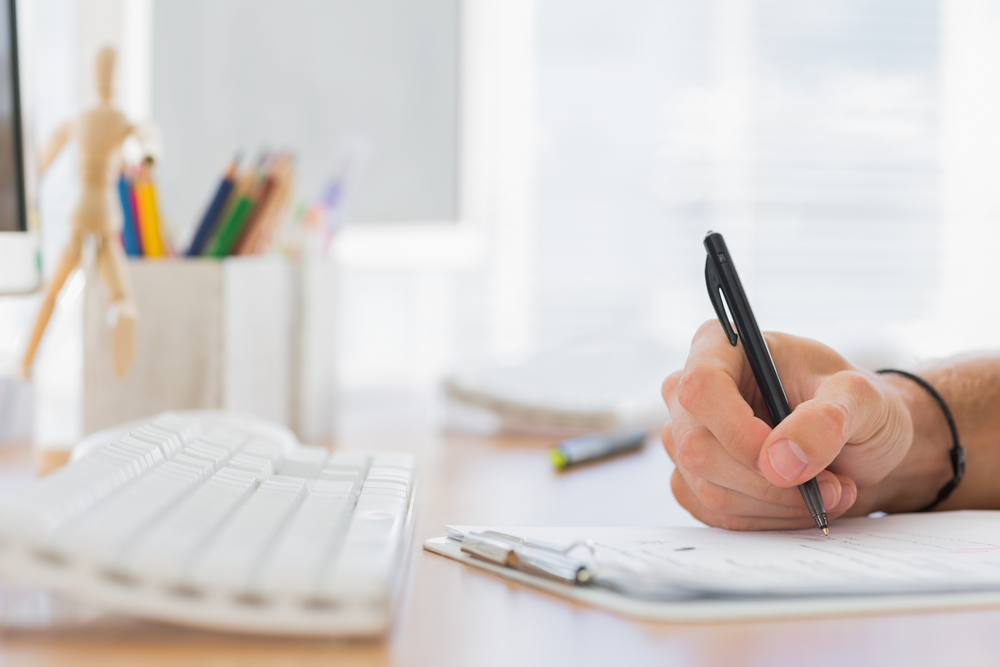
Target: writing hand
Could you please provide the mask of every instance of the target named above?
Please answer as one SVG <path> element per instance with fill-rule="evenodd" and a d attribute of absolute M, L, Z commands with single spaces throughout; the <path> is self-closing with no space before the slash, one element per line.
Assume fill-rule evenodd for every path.
<path fill-rule="evenodd" d="M 670 413 L 670 422 L 662 431 L 663 444 L 676 466 L 670 483 L 677 500 L 698 519 L 711 525 L 740 530 L 803 528 L 814 525 L 796 487 L 816 476 L 830 518 L 873 512 L 886 498 L 880 484 L 906 456 L 914 435 L 910 413 L 894 386 L 879 376 L 856 369 L 835 351 L 817 342 L 779 333 L 764 334 L 793 413 L 774 429 L 741 345 L 731 346 L 717 319 L 705 323 L 696 334 L 684 369 L 665 379 L 662 392 Z"/>

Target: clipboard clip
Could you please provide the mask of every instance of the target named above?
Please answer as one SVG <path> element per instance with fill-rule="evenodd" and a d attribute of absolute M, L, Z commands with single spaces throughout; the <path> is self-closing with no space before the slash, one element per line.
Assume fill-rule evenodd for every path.
<path fill-rule="evenodd" d="M 639 599 L 664 600 L 682 600 L 702 597 L 704 592 L 692 588 L 652 567 L 649 562 L 636 555 L 589 540 L 576 541 L 565 548 L 537 540 L 504 534 L 496 531 L 466 532 L 448 526 L 447 537 L 461 543 L 461 551 L 474 559 L 567 585 L 600 588 Z M 587 559 L 575 557 L 572 553 L 584 550 L 589 554 Z"/>
<path fill-rule="evenodd" d="M 594 572 L 588 562 L 568 554 L 581 544 L 576 543 L 564 549 L 557 546 L 538 541 L 507 535 L 493 531 L 465 533 L 461 540 L 461 551 L 475 558 L 532 575 L 570 585 L 587 585 L 593 582 Z"/>

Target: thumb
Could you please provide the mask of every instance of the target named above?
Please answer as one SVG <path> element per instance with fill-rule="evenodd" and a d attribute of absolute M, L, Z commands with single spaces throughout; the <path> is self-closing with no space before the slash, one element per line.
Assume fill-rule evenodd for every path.
<path fill-rule="evenodd" d="M 855 371 L 843 371 L 827 377 L 818 386 L 814 397 L 798 405 L 789 416 L 774 428 L 765 441 L 758 460 L 758 467 L 767 480 L 776 486 L 791 487 L 804 483 L 829 466 L 848 442 L 864 442 L 878 432 L 886 420 L 885 402 L 881 391 L 866 374 Z"/>

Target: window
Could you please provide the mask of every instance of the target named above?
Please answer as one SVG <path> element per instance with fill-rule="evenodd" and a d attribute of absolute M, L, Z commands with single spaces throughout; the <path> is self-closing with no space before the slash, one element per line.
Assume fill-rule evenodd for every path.
<path fill-rule="evenodd" d="M 543 345 L 580 335 L 653 334 L 684 348 L 697 324 L 713 316 L 703 283 L 701 238 L 709 228 L 726 234 L 762 326 L 816 337 L 874 363 L 995 344 L 1000 313 L 974 296 L 996 272 L 997 201 L 1000 89 L 992 70 L 1000 49 L 1000 3 L 915 0 L 836 0 L 819 4 L 782 0 L 690 2 L 658 0 L 537 0 L 537 47 L 539 142 L 537 198 L 537 327 Z"/>

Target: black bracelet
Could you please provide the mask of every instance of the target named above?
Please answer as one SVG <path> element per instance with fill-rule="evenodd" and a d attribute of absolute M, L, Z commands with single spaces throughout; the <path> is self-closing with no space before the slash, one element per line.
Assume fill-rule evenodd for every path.
<path fill-rule="evenodd" d="M 916 511 L 921 512 L 930 511 L 946 499 L 959 484 L 965 472 L 966 462 L 965 450 L 960 444 L 957 429 L 952 415 L 944 400 L 931 384 L 920 377 L 906 371 L 896 369 L 886 368 L 875 372 L 879 374 L 893 373 L 908 378 L 926 390 L 935 400 L 939 405 L 945 417 L 952 436 L 953 444 L 949 454 L 955 476 L 940 490 L 936 499 L 928 505 Z"/>

